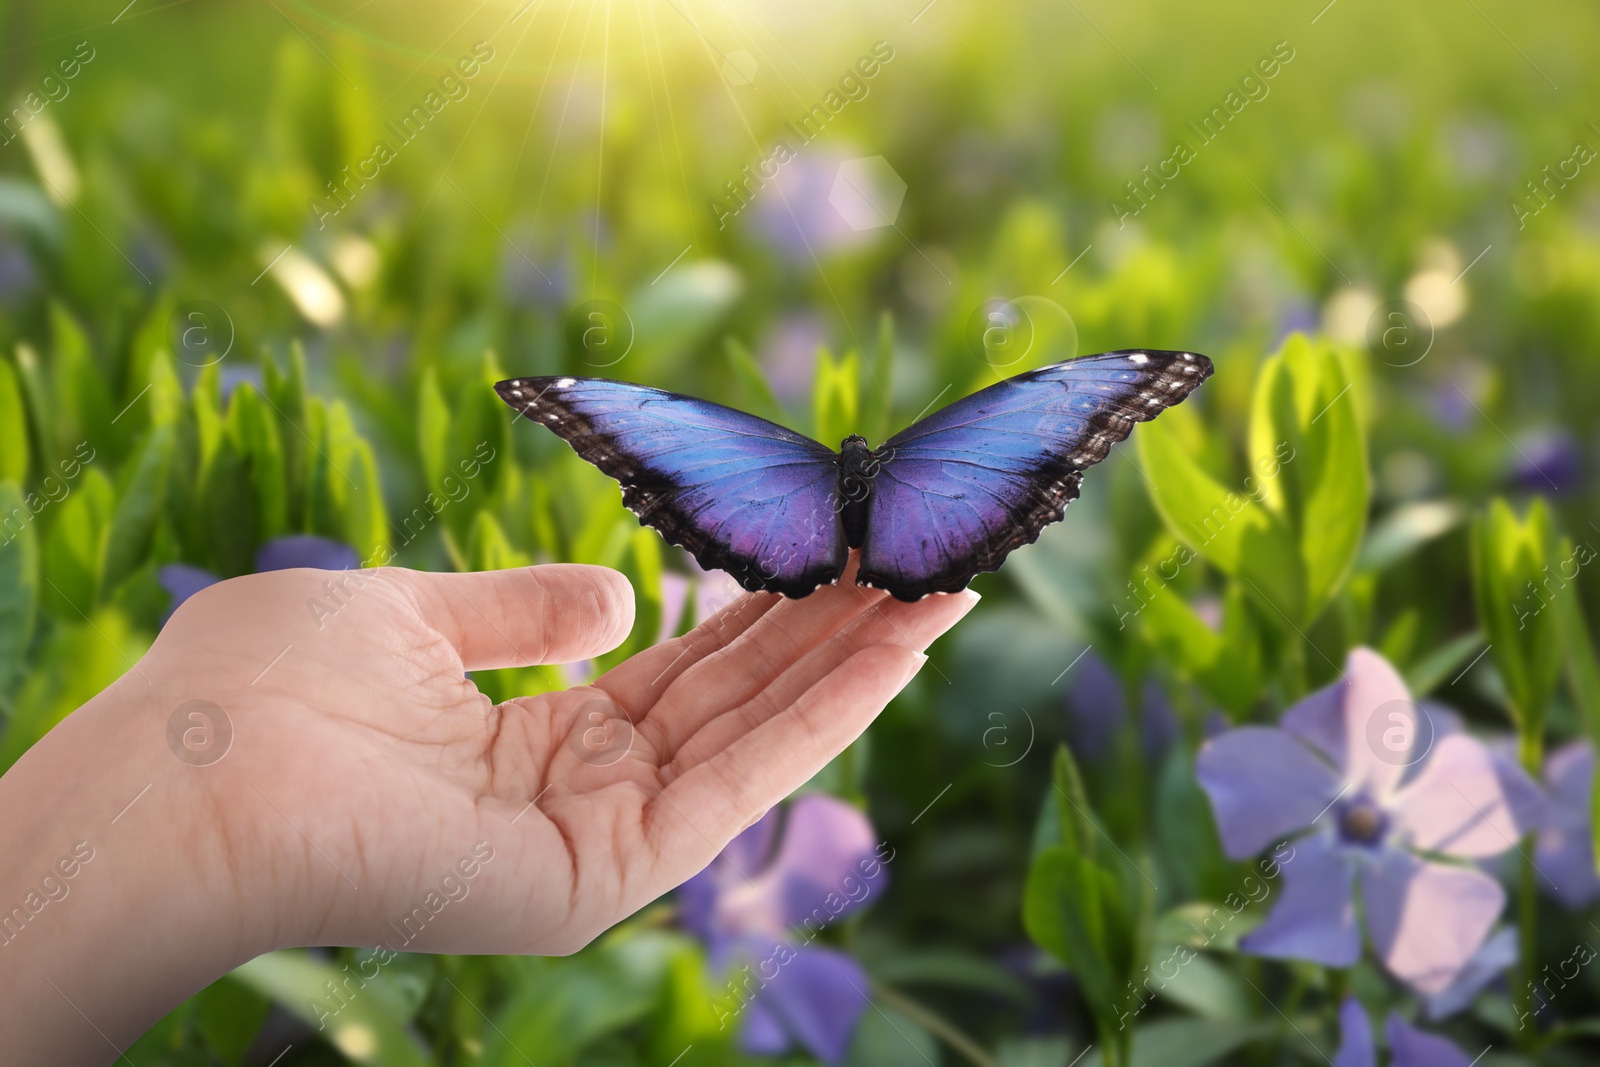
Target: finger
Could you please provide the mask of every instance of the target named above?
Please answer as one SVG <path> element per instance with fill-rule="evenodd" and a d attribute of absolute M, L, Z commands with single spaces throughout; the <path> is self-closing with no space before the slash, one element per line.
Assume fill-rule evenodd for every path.
<path fill-rule="evenodd" d="M 482 670 L 531 665 L 573 662 L 607 652 L 625 640 L 633 625 L 634 605 L 632 586 L 622 573 L 595 565 L 557 564 L 481 572 L 439 573 L 390 568 L 382 573 L 398 578 L 413 595 L 419 615 L 458 651 L 467 670 Z"/>
<path fill-rule="evenodd" d="M 669 781 L 718 753 L 798 701 L 813 686 L 833 672 L 860 649 L 878 645 L 898 645 L 921 652 L 969 612 L 981 597 L 968 589 L 956 595 L 927 597 L 912 604 L 888 599 L 869 609 L 848 627 L 812 649 L 770 685 L 744 703 L 715 717 L 673 752 L 665 770 Z"/>
<path fill-rule="evenodd" d="M 808 690 L 794 705 L 729 745 L 725 752 L 694 767 L 669 785 L 648 805 L 645 815 L 646 838 L 657 845 L 657 861 L 673 885 L 699 870 L 745 826 L 805 782 L 859 736 L 925 662 L 925 656 L 902 645 L 877 645 L 858 652 Z"/>
<path fill-rule="evenodd" d="M 782 600 L 782 596 L 766 593 L 745 593 L 725 605 L 687 634 L 658 644 L 631 657 L 596 680 L 593 685 L 604 690 L 635 719 L 642 717 L 674 680 L 696 663 L 737 639 L 758 619 Z"/>
<path fill-rule="evenodd" d="M 683 672 L 648 711 L 638 725 L 659 752 L 673 752 L 710 720 L 754 697 L 815 646 L 833 636 L 888 595 L 882 592 L 844 583 L 818 591 L 802 599 L 781 601 L 766 612 L 740 637 Z"/>

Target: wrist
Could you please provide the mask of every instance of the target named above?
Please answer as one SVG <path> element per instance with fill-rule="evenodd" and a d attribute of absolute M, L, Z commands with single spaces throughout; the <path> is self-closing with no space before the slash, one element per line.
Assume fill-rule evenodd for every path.
<path fill-rule="evenodd" d="M 73 1062 L 82 1058 L 104 1060 L 108 1039 L 121 1050 L 182 999 L 270 946 L 270 938 L 240 913 L 234 862 L 239 855 L 213 811 L 203 774 L 208 768 L 184 763 L 167 747 L 163 687 L 132 672 L 71 715 L 19 759 L 0 781 L 0 852 L 8 857 L 0 876 L 0 1025 L 0 1030 L 22 1036 L 19 1062 Z"/>

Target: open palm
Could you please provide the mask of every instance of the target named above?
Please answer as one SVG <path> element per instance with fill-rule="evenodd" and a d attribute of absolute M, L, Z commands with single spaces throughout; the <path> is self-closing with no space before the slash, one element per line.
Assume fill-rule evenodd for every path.
<path fill-rule="evenodd" d="M 616 647 L 633 625 L 632 592 L 623 576 L 603 568 L 559 565 L 470 574 L 435 574 L 390 568 L 363 572 L 278 571 L 221 583 L 192 598 L 170 621 L 141 667 L 143 674 L 170 679 L 176 704 L 216 717 L 199 699 L 221 709 L 233 734 L 225 756 L 173 767 L 179 782 L 203 795 L 217 849 L 226 852 L 241 913 L 259 918 L 252 948 L 302 944 L 382 945 L 412 951 L 563 953 L 573 950 L 704 867 L 731 838 L 847 746 L 920 667 L 921 650 L 971 608 L 975 595 L 937 596 L 909 605 L 847 582 L 797 602 L 762 593 L 743 596 L 688 635 L 647 649 L 588 686 L 494 704 L 473 686 L 465 671 L 576 661 Z"/>

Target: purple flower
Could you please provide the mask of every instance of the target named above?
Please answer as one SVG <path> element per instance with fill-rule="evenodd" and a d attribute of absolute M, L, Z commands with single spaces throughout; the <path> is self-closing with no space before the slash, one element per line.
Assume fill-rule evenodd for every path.
<path fill-rule="evenodd" d="M 256 572 L 305 567 L 330 570 L 356 569 L 362 565 L 355 548 L 341 542 L 319 536 L 302 534 L 285 536 L 270 540 L 257 549 Z M 173 596 L 167 617 L 192 595 L 222 579 L 210 571 L 188 564 L 178 563 L 164 566 L 158 570 L 158 582 Z"/>
<path fill-rule="evenodd" d="M 1305 959 L 1331 966 L 1351 966 L 1362 953 L 1353 886 L 1359 880 L 1366 928 L 1377 954 L 1393 974 L 1426 996 L 1449 988 L 1482 944 L 1505 901 L 1499 882 L 1472 865 L 1442 862 L 1431 855 L 1469 861 L 1501 853 L 1541 819 L 1539 791 L 1519 770 L 1464 733 L 1435 731 L 1392 667 L 1373 651 L 1358 648 L 1350 654 L 1345 679 L 1309 696 L 1283 714 L 1282 728 L 1247 727 L 1228 731 L 1204 744 L 1197 759 L 1197 779 L 1210 798 L 1226 854 L 1242 859 L 1303 831 L 1283 865 L 1282 897 L 1262 925 L 1241 940 L 1241 949 L 1268 957 Z"/>
<path fill-rule="evenodd" d="M 715 861 L 679 888 L 682 924 L 707 944 L 712 969 L 727 975 L 726 992 L 719 1007 L 724 1025 L 739 1016 L 739 1045 L 754 1055 L 781 1055 L 798 1044 L 829 1065 L 842 1061 L 867 1001 L 870 980 L 849 954 L 813 943 L 818 932 L 861 905 L 886 885 L 884 858 L 876 853 L 874 828 L 860 811 L 832 797 L 809 793 L 790 804 L 785 812 L 775 808 L 729 843 Z"/>
<path fill-rule="evenodd" d="M 1583 463 L 1578 442 L 1568 431 L 1557 429 L 1542 429 L 1523 435 L 1516 448 L 1510 476 L 1511 483 L 1517 488 L 1540 493 L 1562 493 L 1578 488 L 1583 476 Z"/>
<path fill-rule="evenodd" d="M 1549 798 L 1544 825 L 1538 835 L 1534 857 L 1539 869 L 1547 875 L 1540 883 L 1567 908 L 1575 910 L 1585 907 L 1600 897 L 1600 877 L 1597 877 L 1589 812 L 1594 765 L 1594 750 L 1587 741 L 1574 741 L 1556 750 L 1546 758 L 1544 773 Z"/>
<path fill-rule="evenodd" d="M 854 231 L 829 200 L 840 164 L 849 156 L 833 154 L 822 158 L 802 155 L 783 165 L 774 178 L 754 192 L 749 209 L 752 229 L 765 245 L 780 258 L 793 265 L 809 267 L 814 259 L 824 259 L 837 252 L 863 245 L 872 240 L 872 231 Z M 738 208 L 738 203 L 723 196 L 730 209 Z"/>
<path fill-rule="evenodd" d="M 283 569 L 308 568 L 331 570 L 357 569 L 361 566 L 360 556 L 353 547 L 338 541 L 314 535 L 302 534 L 279 537 L 268 541 L 259 548 L 256 557 L 256 572 L 263 572 Z"/>
<path fill-rule="evenodd" d="M 1072 681 L 1064 694 L 1068 714 L 1067 735 L 1075 755 L 1082 761 L 1098 760 L 1108 754 L 1116 734 L 1127 719 L 1128 709 L 1122 680 L 1105 660 L 1092 651 L 1084 655 L 1081 662 L 1072 672 Z M 1157 762 L 1179 731 L 1176 716 L 1161 687 L 1152 679 L 1147 679 L 1141 690 L 1140 745 L 1145 758 Z"/>
<path fill-rule="evenodd" d="M 259 365 L 234 363 L 224 365 L 220 372 L 220 394 L 224 404 L 230 400 L 234 391 L 242 385 L 249 384 L 264 395 L 263 373 Z"/>
<path fill-rule="evenodd" d="M 1470 1067 L 1469 1058 L 1450 1042 L 1422 1031 L 1410 1025 L 1396 1013 L 1390 1013 L 1386 1029 L 1391 1054 L 1389 1067 Z M 1341 1044 L 1332 1061 L 1332 1067 L 1376 1067 L 1377 1057 L 1370 1025 L 1365 1011 L 1354 997 L 1348 997 L 1339 1010 Z"/>
<path fill-rule="evenodd" d="M 787 404 L 798 403 L 808 399 L 815 375 L 818 349 L 829 341 L 828 324 L 818 315 L 806 313 L 785 317 L 764 336 L 760 348 L 760 364 L 766 380 L 780 401 Z"/>
<path fill-rule="evenodd" d="M 1514 965 L 1520 957 L 1516 927 L 1505 927 L 1486 940 L 1450 985 L 1440 992 L 1427 998 L 1425 1012 L 1430 1021 L 1439 1021 L 1469 1006 L 1483 990 L 1498 979 L 1501 973 Z"/>

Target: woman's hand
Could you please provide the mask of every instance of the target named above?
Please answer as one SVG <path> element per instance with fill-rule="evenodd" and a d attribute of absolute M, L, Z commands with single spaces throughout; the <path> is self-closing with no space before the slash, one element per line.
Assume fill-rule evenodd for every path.
<path fill-rule="evenodd" d="M 278 947 L 319 944 L 462 953 L 568 953 L 703 868 L 737 832 L 814 774 L 858 735 L 925 661 L 920 652 L 976 603 L 970 592 L 905 604 L 847 581 L 800 601 L 746 594 L 689 635 L 646 650 L 588 686 L 494 704 L 476 690 L 465 671 L 584 660 L 617 646 L 633 625 L 632 593 L 622 575 L 602 568 L 560 565 L 481 573 L 279 571 L 226 581 L 186 601 L 133 671 L 50 733 L 0 781 L 0 851 L 24 857 L 0 876 L 6 909 L 81 839 L 96 851 L 67 884 L 69 896 L 42 909 L 0 947 L 0 1021 L 54 1019 L 57 1032 L 26 1048 L 41 1061 L 106 1060 L 184 996 L 255 955 Z"/>

